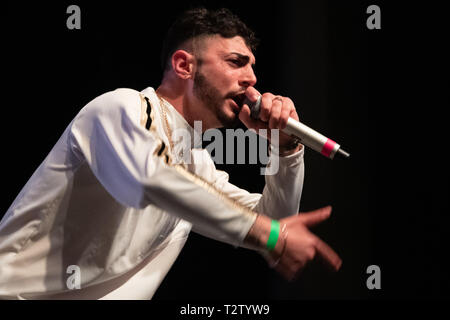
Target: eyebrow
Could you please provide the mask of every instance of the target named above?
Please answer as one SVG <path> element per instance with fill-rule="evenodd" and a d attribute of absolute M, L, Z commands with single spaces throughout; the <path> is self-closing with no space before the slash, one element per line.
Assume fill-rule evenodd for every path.
<path fill-rule="evenodd" d="M 250 57 L 246 55 L 236 52 L 232 52 L 229 54 L 233 54 L 237 56 L 239 60 L 242 60 L 240 61 L 245 62 L 245 64 L 249 63 L 250 59 Z M 251 65 L 253 66 L 256 64 L 254 63 Z"/>

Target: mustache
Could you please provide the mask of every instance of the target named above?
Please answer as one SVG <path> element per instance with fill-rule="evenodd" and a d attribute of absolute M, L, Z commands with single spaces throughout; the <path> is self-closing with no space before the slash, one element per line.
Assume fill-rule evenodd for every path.
<path fill-rule="evenodd" d="M 244 87 L 242 88 L 238 89 L 240 90 L 233 91 L 229 93 L 225 96 L 225 99 L 232 99 L 236 102 L 239 107 L 242 107 L 244 99 L 245 99 L 245 94 L 246 88 Z"/>
<path fill-rule="evenodd" d="M 238 90 L 232 91 L 225 96 L 225 98 L 233 98 L 237 96 L 244 95 L 247 88 L 245 87 L 243 87 Z"/>

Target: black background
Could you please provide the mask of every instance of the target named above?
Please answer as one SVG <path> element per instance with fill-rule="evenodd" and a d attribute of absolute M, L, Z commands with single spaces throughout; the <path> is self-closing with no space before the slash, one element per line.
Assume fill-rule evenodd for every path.
<path fill-rule="evenodd" d="M 316 261 L 310 264 L 296 282 L 288 283 L 267 266 L 261 256 L 244 249 L 237 249 L 192 233 L 184 249 L 155 296 L 155 300 L 178 299 L 361 299 L 448 298 L 449 278 L 446 261 L 447 247 L 449 176 L 447 166 L 447 100 L 448 83 L 443 48 L 446 40 L 444 10 L 436 4 L 399 1 L 394 4 L 381 1 L 280 1 L 241 1 L 145 2 L 97 3 L 80 2 L 39 3 L 7 2 L 2 5 L 1 33 L 2 69 L 2 187 L 3 192 L 0 212 L 4 213 L 33 172 L 43 160 L 71 120 L 84 105 L 100 94 L 123 86 L 140 90 L 150 86 L 157 88 L 161 79 L 159 57 L 163 37 L 170 24 L 182 10 L 199 5 L 214 8 L 225 6 L 237 14 L 255 31 L 261 42 L 256 54 L 257 89 L 291 97 L 303 122 L 337 141 L 351 155 L 351 159 L 331 161 L 310 150 L 305 153 L 306 173 L 300 211 L 308 211 L 331 203 L 334 212 L 329 220 L 313 231 L 331 245 L 343 259 L 342 269 L 337 273 L 330 273 Z M 255 165 L 218 165 L 230 173 L 231 182 L 252 192 L 261 192 L 265 180 Z M 367 8 L 372 3 L 381 7 L 381 31 L 366 28 Z M 381 290 L 370 290 L 366 287 L 367 267 L 373 264 L 381 267 Z M 81 7 L 81 30 L 68 30 L 66 9 L 72 3 Z"/>

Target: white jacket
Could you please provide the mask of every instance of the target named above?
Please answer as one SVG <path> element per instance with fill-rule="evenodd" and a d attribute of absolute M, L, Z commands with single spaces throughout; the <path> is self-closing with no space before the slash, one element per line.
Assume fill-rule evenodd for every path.
<path fill-rule="evenodd" d="M 206 150 L 191 149 L 191 164 L 176 164 L 183 149 L 182 141 L 174 141 L 174 150 L 167 151 L 168 142 L 158 98 L 152 87 L 140 92 L 129 89 L 119 89 L 101 95 L 86 105 L 69 125 L 49 154 L 18 195 L 0 223 L 0 298 L 13 299 L 148 299 L 152 297 L 181 250 L 192 227 L 198 233 L 237 246 L 241 245 L 258 212 L 277 218 L 298 213 L 304 173 L 303 150 L 293 155 L 279 159 L 279 172 L 275 175 L 266 177 L 266 185 L 262 194 L 252 194 L 229 183 L 227 174 L 217 169 Z M 171 128 L 184 128 L 192 134 L 193 139 L 198 139 L 189 125 L 176 109 L 168 105 L 167 120 Z M 67 283 L 73 272 L 72 265 L 79 269 L 80 289 L 72 288 Z M 149 98 L 149 108 L 144 97 Z M 191 141 L 193 146 L 200 141 Z"/>

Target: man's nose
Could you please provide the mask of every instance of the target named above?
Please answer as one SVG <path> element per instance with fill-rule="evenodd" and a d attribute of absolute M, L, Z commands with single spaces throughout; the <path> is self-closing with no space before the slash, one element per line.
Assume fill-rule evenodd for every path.
<path fill-rule="evenodd" d="M 250 66 L 248 66 L 243 73 L 242 77 L 241 78 L 240 85 L 246 87 L 253 86 L 256 84 L 257 80 L 256 76 L 252 67 Z"/>

